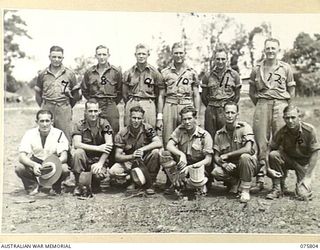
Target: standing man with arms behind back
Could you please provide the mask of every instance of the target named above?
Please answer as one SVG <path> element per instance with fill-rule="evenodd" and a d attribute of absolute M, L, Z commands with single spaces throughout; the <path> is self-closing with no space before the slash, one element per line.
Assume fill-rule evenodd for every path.
<path fill-rule="evenodd" d="M 222 49 L 218 49 L 215 53 L 215 65 L 213 69 L 210 73 L 205 75 L 202 80 L 202 89 L 201 98 L 206 107 L 205 116 L 205 129 L 209 132 L 213 139 L 214 139 L 217 130 L 221 129 L 225 123 L 224 114 L 224 104 L 231 101 L 238 103 L 240 98 L 240 92 L 241 86 L 240 77 L 238 73 L 227 65 L 228 61 L 228 55 L 226 50 Z"/>
<path fill-rule="evenodd" d="M 172 47 L 172 57 L 173 61 L 171 65 L 162 70 L 163 82 L 160 87 L 158 112 L 157 119 L 157 127 L 162 128 L 163 126 L 163 139 L 165 146 L 168 142 L 172 133 L 181 122 L 180 111 L 185 107 L 190 105 L 195 107 L 195 110 L 199 111 L 200 106 L 199 83 L 197 79 L 198 77 L 196 71 L 185 63 L 185 59 L 186 53 L 185 48 L 182 43 L 174 43 Z"/>
<path fill-rule="evenodd" d="M 95 56 L 98 62 L 98 64 L 91 67 L 85 72 L 81 85 L 82 92 L 84 96 L 87 100 L 94 98 L 98 101 L 100 110 L 101 110 L 100 116 L 108 120 L 115 134 L 119 131 L 119 113 L 117 105 L 121 100 L 122 82 L 122 75 L 120 70 L 112 65 L 107 61 L 110 56 L 109 50 L 105 45 L 100 45 L 96 47 L 96 52 Z"/>
<path fill-rule="evenodd" d="M 124 73 L 123 80 L 123 97 L 126 104 L 125 109 L 124 125 L 127 126 L 129 125 L 130 115 L 130 109 L 135 106 L 139 105 L 144 108 L 145 113 L 144 118 L 146 123 L 148 123 L 154 127 L 155 127 L 156 123 L 156 94 L 158 90 L 159 84 L 163 81 L 160 72 L 154 67 L 147 63 L 147 60 L 150 54 L 150 50 L 146 45 L 142 44 L 138 44 L 136 47 L 135 55 L 137 62 L 136 64 Z"/>
<path fill-rule="evenodd" d="M 36 93 L 36 100 L 41 109 L 50 110 L 54 117 L 54 122 L 53 126 L 62 130 L 70 142 L 71 138 L 71 131 L 72 109 L 76 102 L 81 99 L 80 88 L 77 84 L 74 72 L 69 69 L 62 64 L 64 50 L 58 46 L 51 46 L 49 57 L 51 64 L 38 75 L 37 82 L 35 87 Z"/>
<path fill-rule="evenodd" d="M 258 158 L 261 169 L 257 176 L 257 182 L 259 189 L 263 189 L 265 171 L 266 171 L 265 165 L 267 155 L 266 154 L 271 136 L 274 136 L 275 134 L 284 124 L 282 117 L 283 110 L 295 95 L 295 84 L 292 71 L 288 64 L 277 59 L 277 57 L 280 51 L 280 44 L 279 40 L 272 38 L 265 39 L 264 47 L 265 59 L 258 64 L 251 72 L 250 81 L 249 95 L 252 101 L 256 106 L 253 121 L 253 128 L 258 148 Z M 283 187 L 285 184 L 286 173 L 281 180 Z"/>

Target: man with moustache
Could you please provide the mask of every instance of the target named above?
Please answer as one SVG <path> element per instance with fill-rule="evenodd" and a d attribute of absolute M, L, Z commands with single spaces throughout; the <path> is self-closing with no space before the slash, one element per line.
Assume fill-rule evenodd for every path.
<path fill-rule="evenodd" d="M 316 137 L 316 133 L 313 126 L 300 120 L 298 108 L 292 105 L 288 105 L 283 112 L 283 117 L 285 124 L 275 135 L 272 139 L 270 147 L 269 161 L 267 161 L 267 175 L 272 178 L 273 186 L 272 191 L 267 195 L 266 199 L 272 199 L 279 198 L 283 195 L 283 191 L 281 184 L 281 178 L 285 175 L 288 170 L 294 170 L 296 174 L 297 178 L 296 190 L 297 198 L 303 200 L 312 200 L 312 191 L 311 186 L 312 178 L 319 156 L 320 145 Z"/>
<path fill-rule="evenodd" d="M 62 64 L 64 57 L 64 52 L 62 48 L 58 46 L 51 46 L 49 56 L 50 64 L 47 68 L 39 73 L 35 87 L 36 93 L 36 100 L 41 109 L 50 110 L 54 117 L 54 122 L 53 126 L 62 130 L 70 142 L 71 140 L 70 134 L 71 130 L 72 108 L 81 97 L 80 91 L 80 87 L 77 83 L 74 72 L 69 69 Z"/>
<path fill-rule="evenodd" d="M 202 171 L 205 171 L 207 177 L 210 175 L 213 149 L 212 148 L 212 138 L 208 132 L 197 125 L 197 113 L 196 109 L 192 106 L 186 106 L 180 111 L 181 119 L 181 124 L 175 129 L 171 135 L 167 145 L 167 150 L 173 155 L 176 160 L 177 164 L 177 169 L 180 170 L 180 174 L 187 175 L 191 168 L 203 168 Z M 200 188 L 202 193 L 206 195 L 207 191 L 206 186 L 203 184 Z M 176 184 L 172 183 L 174 185 Z"/>
<path fill-rule="evenodd" d="M 69 146 L 67 138 L 61 130 L 53 127 L 54 119 L 53 114 L 48 110 L 39 110 L 36 115 L 36 122 L 38 126 L 27 131 L 21 141 L 19 148 L 19 162 L 23 165 L 16 166 L 15 171 L 22 181 L 26 192 L 30 195 L 36 195 L 39 191 L 39 184 L 37 179 L 41 174 L 42 162 L 48 157 L 52 155 L 58 156 L 62 164 L 62 173 L 57 182 L 53 184 L 50 193 L 51 195 L 60 194 L 61 192 L 61 182 L 66 178 L 69 173 L 67 162 L 67 153 Z"/>
<path fill-rule="evenodd" d="M 77 196 L 82 195 L 83 190 L 79 182 L 79 177 L 82 172 L 92 172 L 92 190 L 95 194 L 100 191 L 100 180 L 104 179 L 107 175 L 108 159 L 113 146 L 113 131 L 108 120 L 99 117 L 100 113 L 99 102 L 95 99 L 89 99 L 85 104 L 84 119 L 75 124 L 72 133 L 73 145 L 74 149 L 72 152 L 72 168 L 75 178 L 76 187 L 73 194 Z"/>
<path fill-rule="evenodd" d="M 229 193 L 237 194 L 240 190 L 240 202 L 245 203 L 250 200 L 250 194 L 251 180 L 258 172 L 254 135 L 251 127 L 249 124 L 237 120 L 239 113 L 239 106 L 234 102 L 229 102 L 225 103 L 224 108 L 225 123 L 224 127 L 216 132 L 214 143 L 214 162 L 215 166 L 212 174 L 215 179 L 229 183 L 230 187 Z"/>
<path fill-rule="evenodd" d="M 158 172 L 160 167 L 159 162 L 159 150 L 162 146 L 162 143 L 155 130 L 149 123 L 143 123 L 145 111 L 141 106 L 135 106 L 130 108 L 130 116 L 129 125 L 122 129 L 115 137 L 115 148 L 116 146 L 115 156 L 116 162 L 111 168 L 109 172 L 111 178 L 124 173 L 130 174 L 133 163 L 133 161 L 139 159 L 143 161 L 150 176 L 151 181 L 150 185 L 146 190 L 146 194 L 151 195 L 155 194 L 154 186 Z M 134 183 L 133 183 L 127 187 L 127 191 L 134 191 L 136 187 Z"/>
<path fill-rule="evenodd" d="M 100 45 L 96 47 L 96 52 L 95 57 L 98 61 L 97 65 L 90 67 L 85 73 L 83 79 L 81 83 L 81 89 L 84 97 L 88 100 L 91 98 L 94 98 L 98 101 L 100 110 L 101 110 L 100 116 L 108 120 L 115 134 L 119 131 L 119 113 L 117 105 L 122 99 L 122 75 L 120 70 L 113 65 L 109 64 L 108 60 L 110 56 L 109 50 L 105 45 Z"/>
<path fill-rule="evenodd" d="M 205 129 L 209 132 L 213 139 L 214 139 L 217 130 L 221 129 L 224 124 L 224 104 L 230 101 L 237 103 L 239 102 L 240 96 L 241 83 L 239 74 L 228 66 L 228 54 L 226 50 L 220 48 L 215 51 L 215 55 L 214 57 L 215 63 L 214 67 L 210 73 L 204 75 L 202 82 L 202 89 L 201 98 L 206 107 L 205 114 L 205 121 L 204 125 Z"/>
<path fill-rule="evenodd" d="M 164 145 L 167 144 L 172 133 L 181 122 L 181 117 L 179 114 L 182 109 L 187 106 L 194 106 L 196 110 L 200 110 L 200 104 L 199 85 L 196 71 L 185 63 L 186 50 L 182 43 L 174 43 L 171 52 L 173 61 L 171 65 L 161 71 L 163 78 L 163 82 L 159 87 L 160 89 L 159 96 L 157 120 L 157 128 L 163 128 L 163 137 Z"/>
<path fill-rule="evenodd" d="M 135 55 L 137 62 L 136 64 L 124 73 L 123 80 L 123 96 L 125 103 L 125 113 L 124 122 L 125 126 L 129 125 L 130 115 L 130 109 L 135 106 L 139 105 L 144 108 L 145 113 L 144 118 L 146 123 L 148 123 L 154 127 L 155 127 L 156 123 L 156 99 L 158 88 L 162 81 L 161 75 L 159 71 L 148 63 L 147 60 L 150 54 L 149 48 L 144 44 L 138 44 L 135 51 Z"/>
<path fill-rule="evenodd" d="M 263 189 L 264 181 L 264 176 L 266 171 L 265 164 L 267 156 L 266 153 L 270 139 L 284 124 L 282 117 L 281 118 L 283 110 L 293 98 L 295 94 L 295 84 L 291 68 L 287 63 L 280 61 L 277 57 L 280 51 L 280 44 L 279 40 L 272 38 L 267 38 L 264 43 L 264 49 L 265 59 L 253 68 L 250 78 L 249 96 L 256 107 L 255 110 L 253 120 L 253 128 L 258 148 L 258 158 L 261 169 L 257 177 L 257 186 L 260 190 Z M 286 174 L 285 172 L 281 179 L 281 184 L 284 189 Z"/>

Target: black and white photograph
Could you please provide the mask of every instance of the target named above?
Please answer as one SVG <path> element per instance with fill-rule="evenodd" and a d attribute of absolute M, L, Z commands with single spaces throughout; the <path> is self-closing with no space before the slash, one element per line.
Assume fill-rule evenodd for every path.
<path fill-rule="evenodd" d="M 161 235 L 180 234 L 236 234 L 319 235 L 320 229 L 320 51 L 320 14 L 258 13 L 96 11 L 82 10 L 15 9 L 2 9 L 3 27 L 3 161 L 2 220 L 1 233 L 13 235 L 24 234 L 128 234 L 137 233 Z"/>

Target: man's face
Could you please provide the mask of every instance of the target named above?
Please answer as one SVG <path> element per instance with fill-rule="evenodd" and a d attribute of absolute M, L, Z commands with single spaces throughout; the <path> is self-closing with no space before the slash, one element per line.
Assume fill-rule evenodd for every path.
<path fill-rule="evenodd" d="M 217 52 L 215 58 L 215 64 L 218 69 L 221 70 L 225 69 L 227 64 L 227 54 L 225 52 L 221 51 L 222 52 Z"/>
<path fill-rule="evenodd" d="M 60 51 L 53 51 L 49 54 L 49 58 L 52 66 L 56 67 L 60 67 L 62 64 L 62 63 L 64 56 L 63 58 L 63 53 Z"/>
<path fill-rule="evenodd" d="M 38 124 L 40 133 L 41 134 L 47 135 L 50 131 L 51 127 L 53 124 L 53 120 L 50 114 L 40 114 L 36 122 Z"/>
<path fill-rule="evenodd" d="M 135 112 L 131 112 L 130 117 L 130 123 L 132 127 L 136 129 L 140 127 L 142 123 L 144 118 L 144 114 L 141 112 L 137 112 L 133 111 Z"/>
<path fill-rule="evenodd" d="M 297 129 L 299 127 L 300 117 L 299 119 L 299 114 L 296 109 L 290 111 L 285 113 L 283 117 L 287 127 L 290 129 Z"/>
<path fill-rule="evenodd" d="M 279 46 L 277 42 L 270 41 L 266 41 L 268 42 L 265 45 L 264 52 L 266 56 L 267 59 L 271 60 L 276 59 L 278 54 L 280 51 L 280 50 Z"/>
<path fill-rule="evenodd" d="M 96 54 L 95 56 L 98 61 L 98 64 L 103 65 L 107 63 L 108 62 L 109 54 L 107 49 L 105 48 L 101 48 L 97 50 L 96 49 Z"/>
<path fill-rule="evenodd" d="M 234 105 L 229 105 L 225 106 L 224 112 L 226 123 L 227 124 L 234 124 L 238 116 L 238 114 L 237 107 Z"/>
<path fill-rule="evenodd" d="M 135 54 L 137 61 L 139 64 L 143 64 L 147 63 L 147 59 L 149 56 L 149 51 L 145 48 L 140 48 L 138 49 L 137 49 Z"/>
<path fill-rule="evenodd" d="M 186 130 L 192 130 L 196 127 L 197 123 L 197 121 L 196 117 L 193 116 L 192 112 L 188 112 L 183 114 L 182 114 L 181 118 L 182 120 L 182 124 Z"/>
<path fill-rule="evenodd" d="M 181 64 L 184 62 L 186 53 L 185 54 L 184 48 L 183 48 L 178 47 L 174 48 L 172 52 L 172 56 L 174 63 Z"/>
<path fill-rule="evenodd" d="M 93 122 L 97 121 L 98 118 L 100 113 L 99 106 L 99 104 L 97 103 L 87 103 L 87 107 L 85 111 L 86 119 L 91 122 Z"/>

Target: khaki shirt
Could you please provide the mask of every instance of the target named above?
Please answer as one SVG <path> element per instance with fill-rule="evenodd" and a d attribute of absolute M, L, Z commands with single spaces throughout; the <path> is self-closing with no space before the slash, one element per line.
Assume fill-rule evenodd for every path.
<path fill-rule="evenodd" d="M 252 142 L 252 150 L 251 155 L 253 155 L 257 153 L 255 142 L 253 131 L 251 127 L 248 123 L 239 121 L 236 124 L 235 129 L 233 133 L 231 138 L 227 131 L 225 125 L 222 129 L 218 130 L 215 136 L 213 149 L 214 148 L 221 156 L 221 154 L 225 154 L 239 149 L 245 146 L 245 145 L 248 141 Z"/>
<path fill-rule="evenodd" d="M 83 94 L 86 99 L 93 98 L 104 98 L 102 97 L 116 98 L 121 95 L 122 85 L 122 75 L 120 70 L 114 66 L 110 65 L 106 68 L 101 77 L 100 76 L 97 70 L 97 65 L 94 65 L 85 72 L 83 79 L 81 83 L 81 89 Z"/>
<path fill-rule="evenodd" d="M 179 125 L 174 131 L 171 136 L 169 140 L 173 140 L 176 144 L 179 150 L 186 154 L 187 158 L 191 160 L 192 162 L 196 162 L 200 161 L 204 159 L 206 155 L 213 153 L 212 146 L 213 142 L 210 134 L 205 130 L 198 126 L 193 134 L 189 136 L 186 130 L 183 125 Z"/>
<path fill-rule="evenodd" d="M 192 97 L 193 89 L 193 87 L 198 87 L 199 83 L 197 79 L 197 75 L 196 71 L 192 68 L 186 65 L 183 67 L 180 74 L 177 71 L 173 63 L 168 67 L 166 68 L 161 71 L 163 77 L 163 81 L 161 85 L 158 87 L 161 89 L 166 89 L 166 97 Z"/>
<path fill-rule="evenodd" d="M 210 74 L 205 74 L 202 80 L 202 88 L 208 88 L 208 99 L 209 105 L 219 107 L 223 106 L 225 102 L 234 98 L 236 89 L 241 88 L 241 83 L 239 74 L 234 70 L 228 67 L 220 76 L 214 68 Z"/>
<path fill-rule="evenodd" d="M 124 128 L 116 135 L 115 140 L 115 146 L 119 148 L 123 149 L 124 153 L 128 155 L 133 153 L 136 150 L 142 147 L 151 143 L 153 139 L 157 134 L 155 130 L 151 125 L 147 123 L 143 123 L 138 134 L 134 135 L 130 130 L 130 125 Z"/>
<path fill-rule="evenodd" d="M 162 81 L 162 77 L 159 71 L 151 65 L 147 64 L 144 70 L 140 71 L 136 64 L 134 66 L 124 73 L 123 78 L 123 84 L 127 85 L 129 90 L 128 94 L 129 98 L 131 96 L 143 98 L 154 98 L 156 97 L 155 92 L 159 85 Z"/>
<path fill-rule="evenodd" d="M 282 151 L 286 154 L 291 158 L 295 160 L 302 165 L 308 164 L 310 158 L 313 152 L 320 149 L 320 145 L 316 137 L 315 130 L 313 126 L 309 124 L 304 122 L 300 122 L 300 127 L 297 135 L 293 135 L 287 127 L 285 126 L 280 129 L 273 138 L 271 144 L 271 150 L 278 150 Z"/>
<path fill-rule="evenodd" d="M 94 133 L 90 127 L 86 119 L 80 120 L 79 122 L 74 124 L 71 135 L 72 137 L 75 135 L 80 135 L 82 143 L 88 144 L 91 145 L 100 145 L 105 143 L 105 134 L 112 135 L 113 131 L 111 126 L 107 120 L 102 118 L 99 118 L 97 124 L 97 130 L 95 134 Z M 102 153 L 101 152 L 87 151 L 86 153 L 89 158 L 100 157 Z"/>
<path fill-rule="evenodd" d="M 80 87 L 77 84 L 76 77 L 73 71 L 63 66 L 60 72 L 61 73 L 56 76 L 50 71 L 49 67 L 39 73 L 37 80 L 36 87 L 35 85 L 35 90 L 41 93 L 43 99 L 50 101 L 61 102 L 69 102 L 69 97 L 65 95 L 67 87 L 70 91 Z"/>
<path fill-rule="evenodd" d="M 253 69 L 250 76 L 250 80 L 249 84 L 255 85 L 257 91 L 256 96 L 258 98 L 271 99 L 276 99 L 283 100 L 290 99 L 290 95 L 287 90 L 288 88 L 296 85 L 294 80 L 292 71 L 290 65 L 286 63 L 281 61 L 277 61 L 277 64 L 273 72 L 264 78 L 264 61 L 263 61 L 255 67 Z"/>

